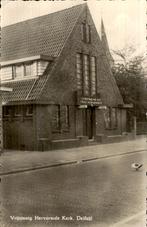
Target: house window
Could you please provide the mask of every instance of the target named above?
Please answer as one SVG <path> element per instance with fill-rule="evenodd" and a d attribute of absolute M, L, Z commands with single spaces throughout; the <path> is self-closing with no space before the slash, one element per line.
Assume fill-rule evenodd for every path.
<path fill-rule="evenodd" d="M 83 65 L 83 69 L 84 83 L 84 93 L 87 97 L 89 95 L 90 89 L 90 85 L 89 70 L 89 56 L 87 55 L 82 56 L 84 57 Z"/>
<path fill-rule="evenodd" d="M 12 66 L 5 66 L 7 67 L 2 67 L 1 70 L 1 80 L 11 80 L 12 78 Z"/>
<path fill-rule="evenodd" d="M 65 105 L 61 106 L 60 105 L 56 105 L 53 107 L 52 118 L 52 127 L 53 131 L 65 131 L 69 130 L 69 106 Z"/>
<path fill-rule="evenodd" d="M 32 116 L 33 114 L 33 105 L 28 105 L 26 108 L 26 114 L 24 115 L 28 116 Z"/>
<path fill-rule="evenodd" d="M 32 70 L 33 72 L 32 67 L 33 66 L 32 62 L 28 63 L 25 63 L 24 67 L 25 69 L 25 74 L 23 75 L 28 76 L 32 76 Z"/>
<path fill-rule="evenodd" d="M 11 115 L 11 111 L 12 113 L 11 108 L 10 106 L 4 106 L 3 109 L 3 116 L 6 117 L 10 117 Z"/>
<path fill-rule="evenodd" d="M 91 60 L 90 65 L 91 82 L 91 96 L 97 95 L 96 94 L 96 58 L 94 57 L 90 57 L 90 62 Z"/>
<path fill-rule="evenodd" d="M 68 130 L 69 128 L 69 106 L 65 105 L 63 106 L 61 106 L 61 111 L 60 109 L 61 116 L 60 114 L 61 118 L 60 120 L 61 122 L 61 126 L 62 130 Z"/>
<path fill-rule="evenodd" d="M 60 105 L 55 105 L 53 106 L 52 119 L 52 124 L 53 132 L 55 129 L 55 131 L 60 129 Z"/>
<path fill-rule="evenodd" d="M 76 69 L 77 83 L 77 87 L 78 89 L 82 89 L 82 55 L 81 54 L 77 54 L 76 57 Z"/>
<path fill-rule="evenodd" d="M 18 106 L 15 106 L 14 109 L 14 116 L 16 116 L 17 117 L 22 115 L 22 108 L 19 104 Z"/>
<path fill-rule="evenodd" d="M 17 65 L 13 66 L 13 78 L 22 78 L 24 75 L 24 68 L 22 64 L 21 65 Z"/>
<path fill-rule="evenodd" d="M 106 110 L 104 110 L 104 115 L 105 125 L 106 129 L 113 129 L 117 127 L 117 109 L 115 108 L 109 107 L 108 106 Z"/>
<path fill-rule="evenodd" d="M 89 25 L 86 23 L 82 23 L 81 27 L 82 41 L 87 42 L 85 43 L 90 43 L 91 41 L 91 32 L 90 25 Z"/>

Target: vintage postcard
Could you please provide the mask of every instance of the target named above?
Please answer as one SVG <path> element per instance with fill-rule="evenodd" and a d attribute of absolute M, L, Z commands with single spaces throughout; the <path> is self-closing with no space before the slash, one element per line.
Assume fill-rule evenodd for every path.
<path fill-rule="evenodd" d="M 146 227 L 147 176 L 147 81 L 146 38 L 147 34 L 146 27 L 146 0 L 68 0 L 40 1 L 30 0 L 26 1 L 16 0 L 12 1 L 2 0 L 1 15 L 1 63 L 0 86 L 0 176 L 1 180 L 0 189 L 0 227 L 68 227 L 72 226 L 87 227 Z"/>

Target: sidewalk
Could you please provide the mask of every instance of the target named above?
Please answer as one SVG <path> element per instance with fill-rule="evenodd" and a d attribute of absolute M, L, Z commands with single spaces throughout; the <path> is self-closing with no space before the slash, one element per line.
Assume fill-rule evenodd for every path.
<path fill-rule="evenodd" d="M 5 151 L 1 156 L 1 160 L 0 175 L 15 173 L 23 171 L 31 170 L 48 167 L 75 163 L 77 162 L 89 160 L 93 159 L 97 159 L 129 153 L 135 152 L 136 151 L 147 150 L 147 144 L 146 139 L 143 135 L 142 137 L 137 137 L 136 140 L 126 141 L 125 142 L 108 144 L 95 145 L 84 147 L 76 148 L 61 150 L 56 150 L 40 152 L 34 151 Z"/>

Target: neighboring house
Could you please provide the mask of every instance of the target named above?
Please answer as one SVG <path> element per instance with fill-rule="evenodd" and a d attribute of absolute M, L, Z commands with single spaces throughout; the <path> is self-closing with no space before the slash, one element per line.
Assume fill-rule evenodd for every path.
<path fill-rule="evenodd" d="M 107 138 L 107 136 L 122 135 L 126 132 L 126 110 L 118 88 L 112 74 L 109 62 L 86 3 L 54 13 L 4 27 L 2 30 L 2 62 L 1 77 L 3 85 L 13 88 L 13 92 L 2 95 L 4 104 L 3 108 L 4 126 L 4 147 L 8 149 L 44 150 L 67 147 L 86 145 L 93 140 L 98 142 L 103 138 Z"/>

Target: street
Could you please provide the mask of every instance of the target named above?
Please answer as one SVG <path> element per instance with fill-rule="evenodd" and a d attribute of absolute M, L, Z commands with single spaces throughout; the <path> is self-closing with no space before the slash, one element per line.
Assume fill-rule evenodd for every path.
<path fill-rule="evenodd" d="M 51 226 L 86 226 L 107 227 L 128 217 L 136 214 L 145 209 L 145 172 L 147 169 L 147 158 L 146 151 L 124 155 L 97 160 L 58 167 L 33 171 L 29 171 L 24 173 L 14 174 L 2 177 L 2 213 L 4 226 L 11 226 L 15 227 L 20 226 L 38 227 Z M 143 167 L 138 171 L 131 170 L 131 164 L 134 162 L 138 162 L 143 163 Z"/>

